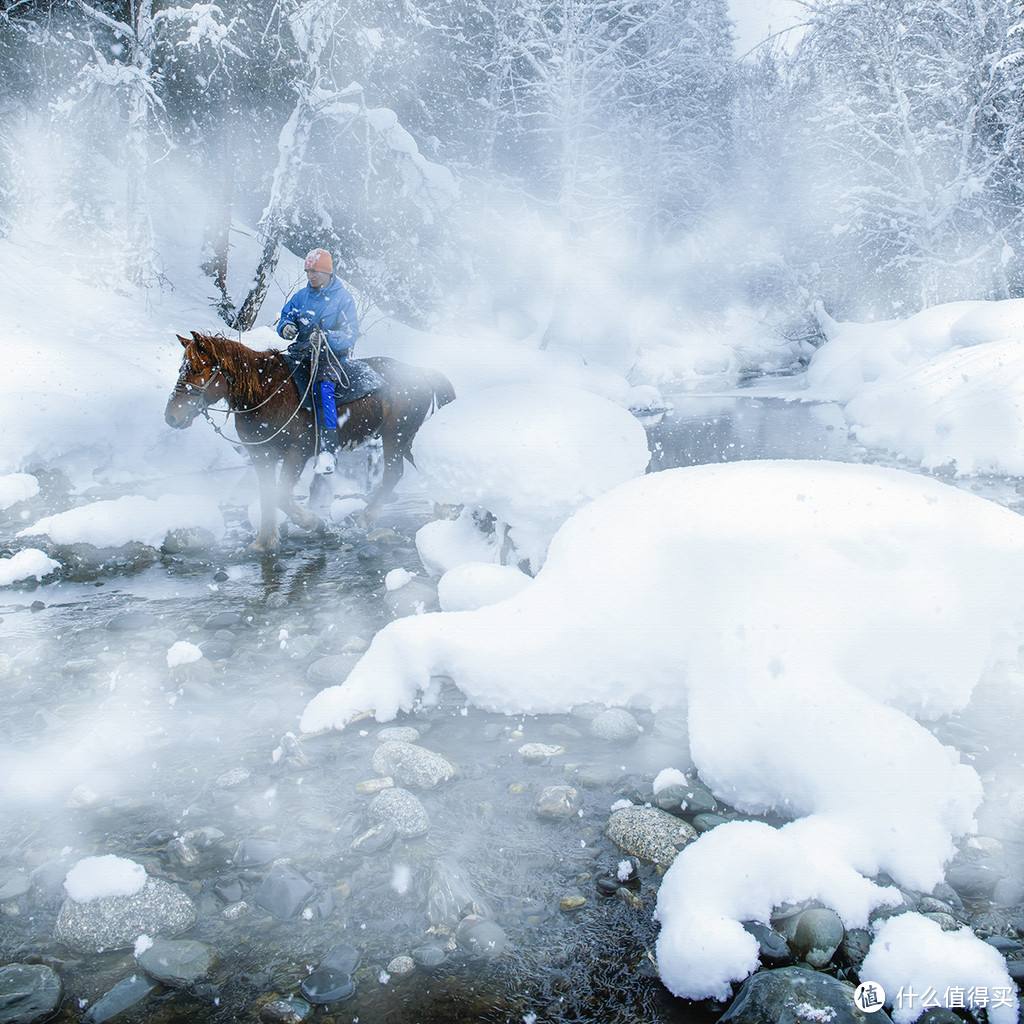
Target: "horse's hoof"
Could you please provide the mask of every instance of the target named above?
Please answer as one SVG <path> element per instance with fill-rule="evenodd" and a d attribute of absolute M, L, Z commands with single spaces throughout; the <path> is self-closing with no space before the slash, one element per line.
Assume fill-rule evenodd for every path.
<path fill-rule="evenodd" d="M 278 538 L 270 540 L 262 540 L 258 539 L 252 542 L 247 549 L 251 554 L 261 555 L 269 555 L 275 553 L 279 548 L 280 544 Z"/>

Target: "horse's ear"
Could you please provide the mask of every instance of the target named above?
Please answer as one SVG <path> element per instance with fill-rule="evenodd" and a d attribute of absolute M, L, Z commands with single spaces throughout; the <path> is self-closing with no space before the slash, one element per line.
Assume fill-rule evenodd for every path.
<path fill-rule="evenodd" d="M 187 348 L 192 342 L 188 339 L 187 339 L 180 335 L 176 335 L 177 339 L 181 344 L 183 348 Z"/>

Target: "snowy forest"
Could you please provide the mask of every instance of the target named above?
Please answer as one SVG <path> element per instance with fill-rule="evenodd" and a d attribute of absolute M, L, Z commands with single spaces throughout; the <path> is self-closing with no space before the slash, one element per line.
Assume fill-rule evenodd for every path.
<path fill-rule="evenodd" d="M 342 1024 L 914 1024 L 1019 1024 L 1024 968 L 1024 0 L 0 0 L 0 921 L 0 1024 Z"/>
<path fill-rule="evenodd" d="M 940 301 L 1021 294 L 1024 15 L 1015 0 L 825 0 L 809 3 L 799 44 L 769 39 L 737 60 L 726 0 L 509 0 L 361 2 L 326 0 L 180 5 L 154 0 L 77 2 L 14 0 L 0 20 L 2 182 L 0 227 L 10 228 L 45 188 L 57 228 L 79 239 L 82 249 L 122 260 L 125 279 L 147 288 L 173 287 L 171 239 L 154 234 L 154 219 L 185 190 L 204 231 L 203 262 L 225 327 L 253 325 L 280 247 L 336 249 L 346 278 L 375 303 L 420 326 L 461 307 L 524 320 L 542 343 L 573 327 L 578 276 L 611 278 L 628 308 L 603 329 L 621 332 L 623 319 L 685 316 L 731 305 L 750 308 L 792 338 L 800 334 L 815 298 L 848 317 L 901 315 Z M 258 253 L 232 253 L 231 224 L 258 232 Z"/>

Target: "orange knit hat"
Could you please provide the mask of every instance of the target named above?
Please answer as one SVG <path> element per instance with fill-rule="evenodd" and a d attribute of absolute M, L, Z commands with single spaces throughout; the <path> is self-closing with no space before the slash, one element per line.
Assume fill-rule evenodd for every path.
<path fill-rule="evenodd" d="M 329 273 L 333 272 L 333 261 L 330 253 L 321 248 L 317 248 L 310 251 L 305 257 L 304 266 L 304 271 L 316 271 L 324 273 Z"/>

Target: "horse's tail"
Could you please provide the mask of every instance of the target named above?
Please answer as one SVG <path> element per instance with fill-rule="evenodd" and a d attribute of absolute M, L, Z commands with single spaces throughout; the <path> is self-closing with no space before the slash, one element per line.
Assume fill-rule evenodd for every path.
<path fill-rule="evenodd" d="M 455 400 L 456 394 L 453 386 L 446 376 L 439 372 L 431 373 L 432 400 L 428 415 L 432 415 L 440 408 Z"/>

